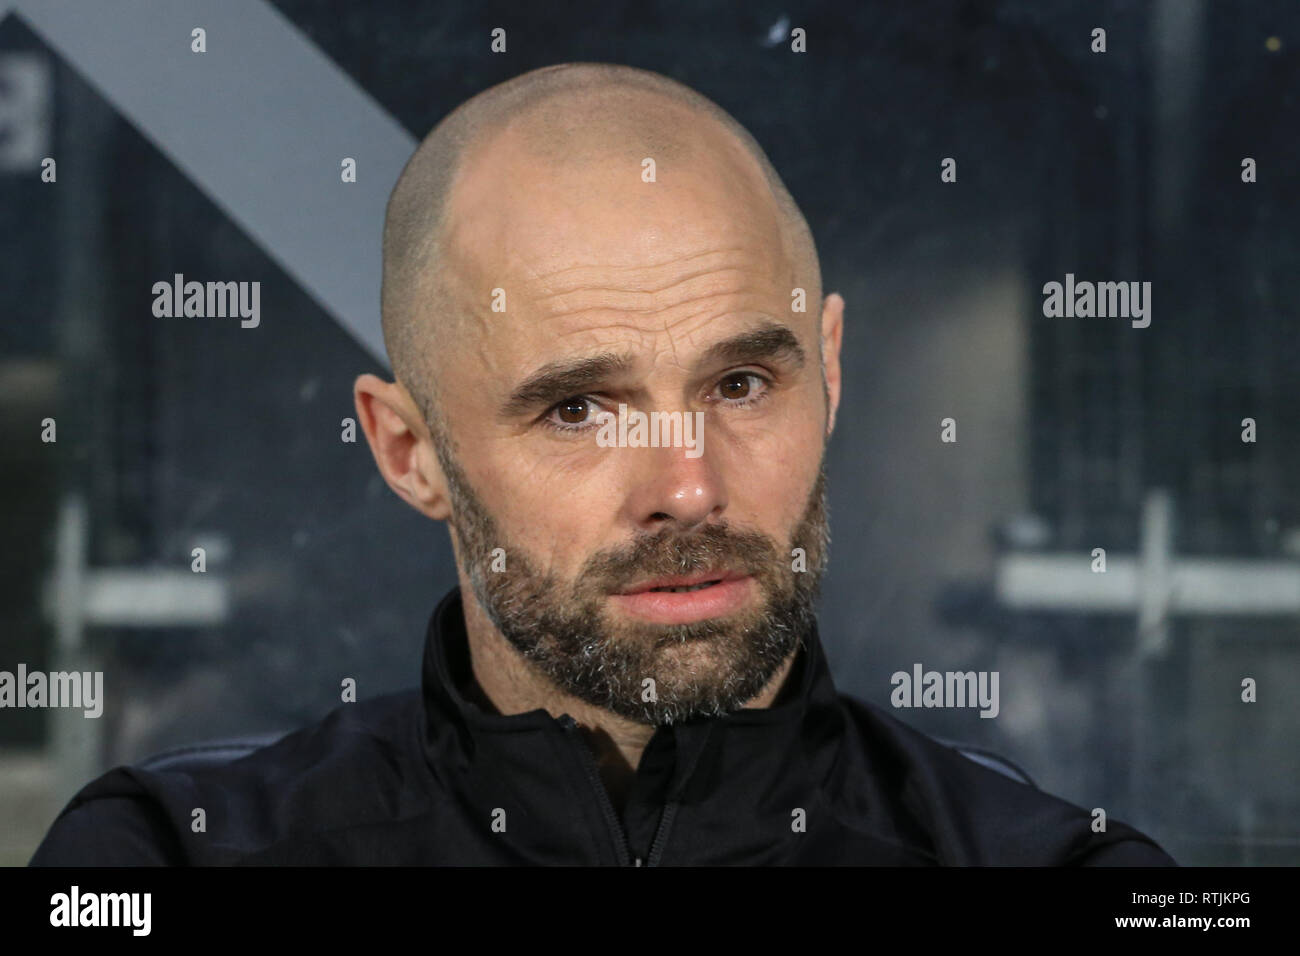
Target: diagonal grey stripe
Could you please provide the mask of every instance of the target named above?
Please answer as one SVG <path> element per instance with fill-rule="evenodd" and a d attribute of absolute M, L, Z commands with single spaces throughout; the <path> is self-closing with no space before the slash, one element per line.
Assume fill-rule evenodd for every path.
<path fill-rule="evenodd" d="M 274 258 L 303 288 L 381 362 L 387 365 L 379 320 L 382 222 L 387 196 L 416 143 L 407 131 L 265 0 L 95 0 L 0 0 L 0 10 L 8 3 L 52 47 Z M 340 161 L 346 156 L 358 161 L 357 183 L 340 181 Z M 207 31 L 207 53 L 191 53 L 191 30 L 199 26 Z"/>

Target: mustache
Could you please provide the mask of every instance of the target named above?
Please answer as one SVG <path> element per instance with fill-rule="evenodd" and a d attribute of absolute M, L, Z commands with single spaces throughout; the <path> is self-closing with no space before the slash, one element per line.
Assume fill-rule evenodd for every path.
<path fill-rule="evenodd" d="M 604 591 L 621 589 L 647 577 L 688 574 L 700 572 L 736 572 L 759 576 L 768 572 L 776 558 L 777 550 L 771 539 L 761 533 L 733 530 L 724 523 L 686 534 L 668 529 L 639 537 L 627 548 L 609 550 L 597 553 L 584 567 L 581 580 Z"/>

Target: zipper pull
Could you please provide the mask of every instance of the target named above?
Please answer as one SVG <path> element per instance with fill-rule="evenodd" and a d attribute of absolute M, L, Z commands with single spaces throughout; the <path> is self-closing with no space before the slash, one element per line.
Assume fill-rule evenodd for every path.
<path fill-rule="evenodd" d="M 643 862 L 641 858 L 637 857 L 634 864 L 637 868 L 643 866 Z"/>

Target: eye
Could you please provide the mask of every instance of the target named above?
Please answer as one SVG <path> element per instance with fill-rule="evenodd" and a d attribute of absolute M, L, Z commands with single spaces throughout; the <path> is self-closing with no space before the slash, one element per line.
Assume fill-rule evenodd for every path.
<path fill-rule="evenodd" d="M 719 381 L 718 392 L 727 404 L 745 407 L 767 398 L 770 381 L 765 377 L 755 372 L 736 372 L 727 374 Z"/>
<path fill-rule="evenodd" d="M 565 399 L 550 408 L 543 419 L 544 424 L 558 431 L 565 432 L 580 432 L 599 425 L 596 415 L 600 410 L 599 406 L 590 399 L 582 396 L 576 396 Z"/>
<path fill-rule="evenodd" d="M 560 420 L 567 424 L 580 424 L 584 422 L 590 412 L 590 404 L 584 399 L 578 398 L 564 400 L 556 407 Z"/>

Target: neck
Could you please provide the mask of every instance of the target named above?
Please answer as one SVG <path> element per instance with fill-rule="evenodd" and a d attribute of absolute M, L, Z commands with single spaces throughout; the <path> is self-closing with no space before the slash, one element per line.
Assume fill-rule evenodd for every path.
<path fill-rule="evenodd" d="M 567 713 L 578 723 L 593 751 L 604 783 L 617 807 L 621 808 L 643 753 L 657 727 L 644 724 L 587 703 L 555 686 L 548 678 L 537 672 L 521 654 L 500 634 L 477 601 L 468 582 L 462 581 L 463 609 L 475 686 L 464 690 L 465 695 L 487 711 L 509 716 L 543 708 L 554 717 Z M 796 654 L 789 655 L 762 691 L 746 704 L 748 709 L 770 708 L 781 692 Z"/>

